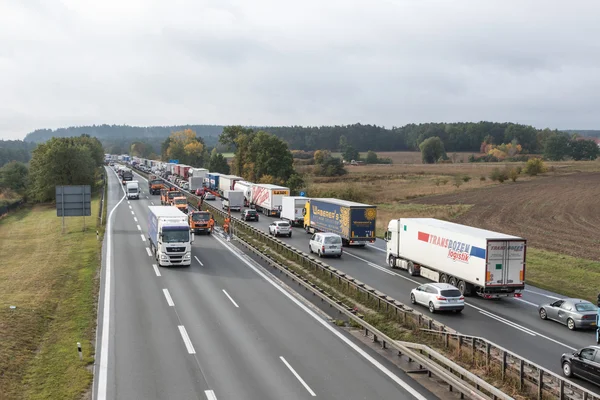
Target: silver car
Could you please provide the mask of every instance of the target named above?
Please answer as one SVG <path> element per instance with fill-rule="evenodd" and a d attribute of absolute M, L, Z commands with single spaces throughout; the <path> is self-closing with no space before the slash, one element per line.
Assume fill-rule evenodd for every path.
<path fill-rule="evenodd" d="M 596 328 L 596 318 L 598 307 L 588 301 L 575 298 L 566 298 L 555 301 L 552 303 L 540 305 L 538 309 L 541 320 L 551 319 L 565 325 L 571 330 L 575 330 L 581 328 Z"/>
<path fill-rule="evenodd" d="M 292 233 L 290 224 L 286 221 L 275 221 L 269 225 L 269 233 L 274 236 L 286 236 L 291 237 Z"/>
<path fill-rule="evenodd" d="M 464 308 L 464 298 L 459 289 L 452 285 L 445 283 L 427 283 L 416 288 L 411 291 L 410 299 L 412 304 L 421 304 L 427 306 L 430 312 L 434 313 L 437 311 L 453 311 L 459 314 Z"/>
<path fill-rule="evenodd" d="M 311 238 L 309 244 L 309 249 L 310 253 L 317 253 L 320 257 L 327 256 L 331 255 L 340 258 L 342 255 L 342 241 L 341 236 L 333 233 L 320 232 L 314 234 Z"/>

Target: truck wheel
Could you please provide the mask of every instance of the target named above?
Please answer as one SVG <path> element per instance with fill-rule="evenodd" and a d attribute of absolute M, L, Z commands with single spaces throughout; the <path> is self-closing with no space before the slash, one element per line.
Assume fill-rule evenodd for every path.
<path fill-rule="evenodd" d="M 449 284 L 456 287 L 457 285 L 457 279 L 454 277 L 450 277 L 449 282 Z"/>
<path fill-rule="evenodd" d="M 461 281 L 458 282 L 458 286 L 457 287 L 459 290 L 463 295 L 464 296 L 469 296 L 471 293 L 471 288 L 470 284 L 465 282 L 461 280 Z"/>
<path fill-rule="evenodd" d="M 414 263 L 411 261 L 409 261 L 407 265 L 407 269 L 409 274 L 412 276 L 417 276 L 418 274 L 419 273 L 415 270 Z"/>
<path fill-rule="evenodd" d="M 447 275 L 443 274 L 440 277 L 440 278 L 439 282 L 442 283 L 448 283 L 448 279 Z"/>
<path fill-rule="evenodd" d="M 390 267 L 391 268 L 396 268 L 396 260 L 394 256 L 390 255 L 388 259 L 388 264 Z"/>

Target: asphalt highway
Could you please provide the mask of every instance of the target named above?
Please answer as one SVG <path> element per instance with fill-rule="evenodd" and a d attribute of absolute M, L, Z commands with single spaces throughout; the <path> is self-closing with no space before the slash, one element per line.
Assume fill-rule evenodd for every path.
<path fill-rule="evenodd" d="M 560 361 L 561 354 L 595 343 L 595 334 L 594 330 L 578 331 L 569 331 L 567 327 L 552 321 L 544 321 L 539 318 L 537 305 L 549 303 L 564 296 L 537 288 L 528 285 L 521 298 L 506 298 L 494 300 L 488 300 L 477 297 L 468 297 L 465 310 L 461 314 L 447 313 L 436 313 L 433 318 L 464 334 L 482 337 L 537 364 L 562 376 Z M 410 291 L 421 283 L 431 282 L 425 278 L 409 276 L 405 271 L 390 268 L 385 261 L 385 241 L 378 239 L 375 243 L 362 248 L 358 247 L 345 248 L 342 258 L 324 258 L 323 261 L 405 304 L 410 304 Z M 285 237 L 278 238 L 304 252 L 309 253 L 308 244 L 311 236 L 299 227 L 293 227 L 291 238 Z M 270 223 L 278 219 L 261 215 L 258 222 L 249 221 L 248 223 L 266 232 Z M 576 379 L 575 383 L 600 393 L 598 387 Z M 415 306 L 416 309 L 428 315 L 427 307 Z M 209 203 L 221 209 L 221 203 L 218 199 Z M 237 219 L 241 214 L 236 212 L 231 215 Z"/>
<path fill-rule="evenodd" d="M 121 186 L 113 172 L 109 170 L 108 211 L 113 210 L 105 244 L 105 259 L 101 284 L 96 371 L 94 386 L 96 399 L 305 399 L 315 397 L 337 399 L 429 399 L 435 398 L 398 369 L 325 320 L 316 312 L 283 289 L 257 264 L 215 234 L 210 236 L 196 235 L 193 246 L 191 267 L 158 268 L 150 255 L 147 238 L 147 206 L 160 204 L 158 197 L 148 195 L 146 182 L 140 176 L 141 200 L 124 200 Z"/>

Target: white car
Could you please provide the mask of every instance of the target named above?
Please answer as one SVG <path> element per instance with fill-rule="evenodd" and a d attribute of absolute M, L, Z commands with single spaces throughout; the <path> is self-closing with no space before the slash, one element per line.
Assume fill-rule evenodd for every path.
<path fill-rule="evenodd" d="M 342 255 L 342 240 L 340 236 L 334 233 L 318 232 L 313 235 L 310 240 L 309 245 L 309 249 L 310 253 L 317 253 L 320 257 L 327 256 L 331 255 L 340 258 Z"/>
<path fill-rule="evenodd" d="M 412 290 L 410 296 L 412 304 L 421 304 L 427 306 L 430 312 L 434 313 L 437 311 L 454 311 L 459 314 L 464 308 L 464 297 L 459 290 L 459 289 L 452 285 L 445 283 L 426 283 Z"/>
<path fill-rule="evenodd" d="M 286 221 L 275 221 L 269 225 L 269 233 L 274 236 L 286 236 L 290 237 L 292 236 L 291 225 Z"/>

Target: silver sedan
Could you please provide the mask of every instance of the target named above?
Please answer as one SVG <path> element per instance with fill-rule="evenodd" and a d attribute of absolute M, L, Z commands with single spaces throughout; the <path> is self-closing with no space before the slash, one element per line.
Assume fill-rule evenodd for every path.
<path fill-rule="evenodd" d="M 573 298 L 566 298 L 555 301 L 552 303 L 540 305 L 538 309 L 540 318 L 544 320 L 548 319 L 556 321 L 565 325 L 571 330 L 582 328 L 596 328 L 596 317 L 598 308 L 592 303 L 585 300 Z"/>

